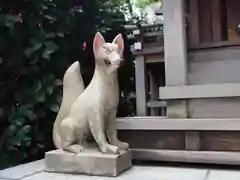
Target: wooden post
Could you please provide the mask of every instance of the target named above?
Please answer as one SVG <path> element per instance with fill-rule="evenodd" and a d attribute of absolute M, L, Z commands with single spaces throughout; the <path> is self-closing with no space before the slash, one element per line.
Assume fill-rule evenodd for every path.
<path fill-rule="evenodd" d="M 149 82 L 150 86 L 149 86 L 151 94 L 151 96 L 150 100 L 153 101 L 158 101 L 158 97 L 159 97 L 157 84 L 156 84 L 154 76 L 151 70 L 149 70 Z M 157 108 L 151 107 L 150 110 L 150 115 L 153 116 L 157 116 L 158 114 L 158 110 Z"/>
<path fill-rule="evenodd" d="M 146 89 L 146 76 L 145 63 L 144 56 L 137 56 L 135 59 L 135 75 L 136 81 L 135 85 L 136 93 L 136 100 L 137 112 L 137 116 L 145 116 L 147 115 L 147 111 L 146 98 L 147 100 L 146 94 L 147 96 Z"/>
<path fill-rule="evenodd" d="M 188 150 L 199 150 L 201 146 L 200 138 L 199 133 L 200 132 L 194 131 L 188 131 L 190 132 L 186 132 L 185 135 L 185 148 Z"/>
<path fill-rule="evenodd" d="M 200 18 L 199 24 L 200 42 L 201 43 L 203 43 L 212 42 L 213 38 L 213 30 L 211 13 L 211 7 L 212 1 L 206 0 L 199 0 L 198 8 L 200 13 L 199 14 L 199 20 Z"/>
<path fill-rule="evenodd" d="M 184 0 L 163 0 L 164 27 L 164 38 L 165 62 L 166 82 L 166 86 L 176 86 L 183 85 L 187 84 L 187 57 L 186 38 L 185 15 L 184 4 Z M 187 104 L 186 100 L 174 100 L 168 102 L 167 111 L 167 116 L 177 118 L 187 118 Z M 199 133 L 197 132 L 186 132 L 185 137 L 185 148 L 188 150 L 197 150 L 200 148 Z"/>
<path fill-rule="evenodd" d="M 165 64 L 166 86 L 174 86 L 183 85 L 187 83 L 187 61 L 186 38 L 185 14 L 184 5 L 184 0 L 163 0 L 164 27 L 164 42 Z M 187 113 L 186 102 L 185 100 L 182 101 L 178 100 L 168 101 L 167 114 L 168 117 L 182 118 L 187 117 Z"/>
<path fill-rule="evenodd" d="M 200 0 L 189 0 L 190 12 L 189 17 L 190 17 L 189 19 L 190 23 L 189 27 L 190 25 L 190 30 L 189 34 L 190 34 L 189 38 L 190 38 L 191 45 L 198 45 L 200 41 L 199 32 L 199 18 L 198 1 Z"/>
<path fill-rule="evenodd" d="M 212 23 L 213 31 L 213 40 L 216 41 L 221 41 L 222 39 L 222 30 L 221 25 L 222 27 L 221 20 L 222 22 L 221 15 L 221 4 L 220 0 L 213 0 L 211 1 L 212 5 L 212 21 L 213 25 Z"/>

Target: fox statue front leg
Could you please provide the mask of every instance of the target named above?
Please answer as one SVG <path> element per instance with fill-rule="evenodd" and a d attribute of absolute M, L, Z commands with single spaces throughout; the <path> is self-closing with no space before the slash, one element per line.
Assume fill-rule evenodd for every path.
<path fill-rule="evenodd" d="M 111 153 L 116 154 L 120 153 L 119 147 L 112 145 L 107 142 L 107 139 L 104 130 L 105 123 L 104 125 L 104 119 L 101 112 L 98 111 L 98 112 L 91 113 L 93 114 L 89 116 L 89 123 L 90 129 L 95 140 L 99 147 L 103 153 Z"/>
<path fill-rule="evenodd" d="M 76 132 L 75 128 L 74 123 L 70 123 L 77 120 L 71 117 L 67 117 L 69 118 L 64 119 L 61 124 L 60 127 L 60 132 L 62 143 L 62 148 L 63 150 L 77 154 L 78 154 L 84 151 L 84 147 L 83 145 L 84 139 L 83 130 L 85 127 L 78 128 L 77 131 L 78 132 L 76 135 L 75 131 Z"/>
<path fill-rule="evenodd" d="M 125 142 L 123 142 L 119 140 L 118 140 L 117 136 L 116 121 L 116 115 L 117 111 L 116 110 L 112 110 L 114 111 L 109 112 L 107 116 L 106 133 L 108 139 L 110 144 L 111 144 L 118 147 L 123 150 L 128 150 L 129 148 L 129 144 Z"/>

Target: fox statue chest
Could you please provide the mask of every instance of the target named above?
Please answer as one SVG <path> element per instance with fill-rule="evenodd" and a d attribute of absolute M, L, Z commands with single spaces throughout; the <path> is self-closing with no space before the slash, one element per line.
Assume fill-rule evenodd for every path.
<path fill-rule="evenodd" d="M 116 77 L 109 77 L 107 78 L 98 74 L 98 76 L 95 76 L 87 89 L 88 93 L 86 94 L 89 98 L 90 96 L 91 101 L 88 101 L 88 107 L 94 106 L 98 106 L 99 107 L 94 107 L 100 109 L 104 108 L 104 110 L 107 114 L 110 111 L 115 110 L 117 109 L 119 102 L 119 90 L 118 81 Z"/>
<path fill-rule="evenodd" d="M 102 94 L 100 98 L 102 103 L 101 103 L 105 109 L 105 111 L 110 111 L 116 109 L 117 109 L 119 102 L 119 89 L 117 80 L 111 80 L 113 81 L 109 81 L 104 85 L 106 86 L 101 86 Z"/>
<path fill-rule="evenodd" d="M 119 101 L 119 89 L 117 80 L 111 84 L 109 84 L 109 91 L 106 96 L 107 97 L 106 102 L 107 106 L 111 109 L 114 108 L 114 109 L 118 107 Z"/>

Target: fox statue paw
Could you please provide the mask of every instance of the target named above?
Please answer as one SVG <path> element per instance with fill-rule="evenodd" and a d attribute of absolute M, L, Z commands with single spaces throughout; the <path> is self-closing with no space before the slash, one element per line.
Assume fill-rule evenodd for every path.
<path fill-rule="evenodd" d="M 109 145 L 106 145 L 102 147 L 101 146 L 101 150 L 103 153 L 118 154 L 120 153 L 120 148 L 119 147 L 108 144 Z"/>
<path fill-rule="evenodd" d="M 69 152 L 71 152 L 75 154 L 79 154 L 84 151 L 84 147 L 78 144 L 75 144 L 70 146 L 66 148 L 63 149 Z"/>
<path fill-rule="evenodd" d="M 118 141 L 115 145 L 121 149 L 124 150 L 128 150 L 129 148 L 129 144 L 125 142 Z"/>

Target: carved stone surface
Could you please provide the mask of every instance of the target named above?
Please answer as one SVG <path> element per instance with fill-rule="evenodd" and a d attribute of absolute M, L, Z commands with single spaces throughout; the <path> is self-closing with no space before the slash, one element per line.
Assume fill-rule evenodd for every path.
<path fill-rule="evenodd" d="M 105 41 L 105 40 L 99 32 L 95 36 L 93 43 L 93 49 L 95 60 L 95 69 L 93 77 L 89 85 L 84 90 L 84 86 L 80 71 L 80 66 L 78 62 L 73 63 L 66 72 L 63 79 L 63 97 L 60 109 L 55 121 L 53 131 L 53 140 L 57 149 L 60 149 L 77 154 L 82 152 L 87 148 L 85 147 L 88 138 L 93 137 L 102 153 L 118 154 L 122 150 L 127 150 L 129 147 L 128 143 L 122 142 L 117 138 L 116 119 L 117 109 L 119 102 L 119 91 L 117 71 L 123 60 L 124 43 L 122 35 L 118 34 L 111 43 Z"/>
<path fill-rule="evenodd" d="M 87 149 L 83 152 L 79 154 L 76 154 L 63 151 L 59 149 L 54 151 L 47 152 L 45 155 L 45 170 L 48 172 L 70 173 L 79 174 L 95 175 L 104 176 L 116 176 L 127 169 L 131 167 L 132 163 L 131 152 L 129 151 L 121 151 L 120 154 L 104 154 L 96 149 Z"/>
<path fill-rule="evenodd" d="M 53 142 L 58 150 L 46 153 L 45 161 L 46 171 L 70 173 L 80 173 L 92 175 L 97 175 L 116 176 L 121 172 L 131 167 L 131 153 L 127 151 L 129 147 L 128 143 L 120 141 L 117 136 L 116 121 L 117 108 L 119 103 L 119 91 L 117 71 L 123 60 L 124 42 L 121 34 L 117 35 L 111 43 L 106 42 L 100 33 L 96 33 L 93 43 L 93 49 L 95 60 L 95 68 L 93 77 L 89 85 L 85 88 L 81 74 L 79 61 L 74 63 L 67 69 L 63 79 L 63 96 L 61 106 L 55 121 L 53 131 Z M 91 147 L 88 141 L 92 136 L 97 146 Z"/>

